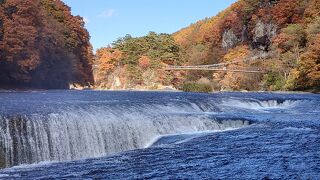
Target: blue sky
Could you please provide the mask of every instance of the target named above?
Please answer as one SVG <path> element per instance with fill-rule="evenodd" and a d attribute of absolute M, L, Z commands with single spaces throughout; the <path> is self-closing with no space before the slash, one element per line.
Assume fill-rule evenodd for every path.
<path fill-rule="evenodd" d="M 67 5 L 71 7 L 73 14 L 83 16 L 86 22 L 86 26 L 91 36 L 91 42 L 95 49 L 106 46 L 114 41 L 118 38 L 130 34 L 134 36 L 141 36 L 145 35 L 150 31 L 154 31 L 158 33 L 172 33 L 197 21 L 215 15 L 232 4 L 235 0 L 80 0 L 63 0 Z"/>

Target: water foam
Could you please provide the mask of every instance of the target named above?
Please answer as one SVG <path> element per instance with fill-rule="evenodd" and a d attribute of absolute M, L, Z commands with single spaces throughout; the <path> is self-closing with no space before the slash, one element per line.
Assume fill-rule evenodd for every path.
<path fill-rule="evenodd" d="M 290 100 L 286 100 L 282 101 L 278 100 L 268 100 L 262 101 L 254 99 L 240 99 L 242 100 L 234 99 L 227 99 L 229 100 L 224 100 L 221 105 L 228 106 L 241 108 L 248 109 L 254 109 L 259 110 L 264 109 L 283 108 L 289 108 L 295 106 L 298 102 L 299 101 Z"/>

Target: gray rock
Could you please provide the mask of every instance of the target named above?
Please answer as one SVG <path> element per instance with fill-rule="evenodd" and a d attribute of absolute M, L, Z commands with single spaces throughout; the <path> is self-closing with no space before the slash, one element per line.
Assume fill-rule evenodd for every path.
<path fill-rule="evenodd" d="M 227 50 L 228 49 L 229 49 L 235 46 L 239 41 L 239 40 L 232 30 L 230 29 L 228 30 L 226 30 L 223 35 L 222 43 L 222 47 Z"/>
<path fill-rule="evenodd" d="M 243 42 L 247 42 L 248 40 L 248 35 L 249 37 L 248 32 L 248 30 L 247 26 L 243 26 L 242 31 L 241 41 Z"/>
<path fill-rule="evenodd" d="M 258 49 L 266 51 L 268 51 L 269 47 L 271 43 L 272 38 L 277 34 L 277 27 L 275 24 L 271 23 L 265 23 L 260 20 L 256 25 L 254 29 L 253 43 L 252 45 L 254 49 Z"/>

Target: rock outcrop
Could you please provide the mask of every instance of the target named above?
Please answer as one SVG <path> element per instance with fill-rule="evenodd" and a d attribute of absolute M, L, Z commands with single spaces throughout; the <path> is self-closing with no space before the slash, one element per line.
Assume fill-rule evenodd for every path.
<path fill-rule="evenodd" d="M 225 30 L 222 37 L 223 37 L 222 40 L 222 47 L 227 50 L 235 46 L 239 41 L 239 40 L 232 30 L 230 28 L 229 30 Z"/>
<path fill-rule="evenodd" d="M 257 47 L 257 49 L 265 51 L 268 51 L 269 47 L 270 47 L 272 38 L 276 36 L 277 32 L 277 26 L 274 24 L 270 22 L 269 23 L 265 23 L 260 20 L 259 20 L 254 29 L 252 46 L 255 50 Z"/>

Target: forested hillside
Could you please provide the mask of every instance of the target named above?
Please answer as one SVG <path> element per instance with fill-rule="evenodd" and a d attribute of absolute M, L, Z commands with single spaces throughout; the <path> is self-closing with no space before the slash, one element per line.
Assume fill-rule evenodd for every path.
<path fill-rule="evenodd" d="M 185 61 L 189 64 L 206 64 L 235 61 L 240 59 L 247 60 L 233 68 L 241 68 L 262 69 L 266 71 L 266 74 L 231 73 L 202 73 L 196 72 L 188 73 L 188 80 L 195 81 L 202 77 L 206 77 L 212 81 L 218 89 L 243 90 L 296 90 L 319 89 L 320 85 L 320 48 L 319 44 L 320 32 L 320 0 L 240 0 L 230 7 L 213 18 L 209 18 L 198 22 L 174 34 L 174 38 L 184 51 L 184 55 Z"/>
<path fill-rule="evenodd" d="M 89 35 L 84 26 L 84 22 L 82 18 L 78 16 L 72 16 L 69 7 L 59 0 L 0 0 L 0 88 L 69 88 L 69 84 L 73 83 L 84 86 L 87 86 L 93 83 L 92 66 L 92 58 L 93 60 L 92 48 L 89 42 Z"/>
<path fill-rule="evenodd" d="M 168 34 L 157 34 L 151 31 L 149 34 L 143 37 L 134 38 L 129 35 L 119 39 L 112 44 L 112 47 L 108 47 L 99 49 L 96 54 L 96 61 L 95 76 L 96 86 L 100 88 L 115 89 L 125 89 L 129 88 L 144 89 L 157 89 L 162 87 L 160 86 L 170 86 L 172 85 L 177 86 L 182 83 L 182 76 L 180 72 L 170 72 L 162 70 L 162 67 L 167 64 L 183 64 L 179 46 L 174 40 L 172 36 Z"/>
<path fill-rule="evenodd" d="M 167 41 L 153 33 L 141 38 L 133 38 L 129 36 L 118 41 L 111 47 L 100 49 L 97 54 L 96 62 L 98 69 L 96 71 L 97 85 L 106 88 L 116 87 L 121 88 L 145 86 L 150 87 L 149 84 L 159 84 L 172 85 L 180 89 L 185 84 L 206 84 L 211 86 L 216 90 L 319 90 L 320 84 L 320 0 L 240 0 L 214 17 L 200 21 L 171 35 L 165 35 Z M 195 65 L 210 64 L 235 61 L 241 62 L 227 67 L 233 69 L 258 69 L 265 73 L 209 72 L 203 71 L 167 72 L 158 67 L 168 64 L 182 65 Z M 150 83 L 145 82 L 144 78 L 149 78 Z"/>

